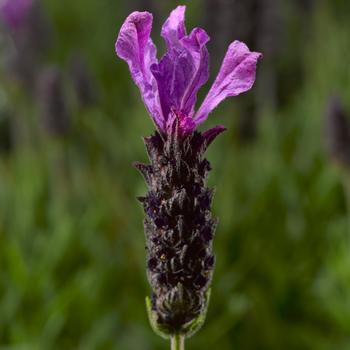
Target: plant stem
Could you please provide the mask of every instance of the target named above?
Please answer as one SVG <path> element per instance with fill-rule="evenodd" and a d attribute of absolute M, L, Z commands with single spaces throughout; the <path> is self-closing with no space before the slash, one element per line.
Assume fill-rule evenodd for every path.
<path fill-rule="evenodd" d="M 185 350 L 185 337 L 183 335 L 175 334 L 171 339 L 171 350 Z"/>

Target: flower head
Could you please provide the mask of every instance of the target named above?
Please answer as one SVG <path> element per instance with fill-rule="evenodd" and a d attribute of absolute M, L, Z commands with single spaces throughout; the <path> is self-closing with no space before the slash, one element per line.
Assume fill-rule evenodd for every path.
<path fill-rule="evenodd" d="M 33 0 L 0 0 L 0 16 L 7 26 L 12 29 L 17 29 L 23 22 L 31 9 L 33 5 Z"/>
<path fill-rule="evenodd" d="M 151 117 L 161 133 L 167 135 L 173 133 L 175 121 L 180 134 L 187 135 L 193 132 L 197 126 L 206 120 L 210 112 L 218 106 L 226 97 L 238 95 L 250 89 L 255 81 L 256 67 L 257 61 L 262 55 L 257 52 L 251 52 L 243 42 L 235 41 L 230 44 L 217 77 L 199 109 L 195 111 L 198 90 L 207 82 L 209 73 L 209 55 L 206 45 L 210 38 L 202 28 L 194 28 L 188 35 L 185 26 L 185 6 L 178 6 L 170 15 L 162 27 L 161 35 L 166 43 L 167 51 L 159 62 L 156 55 L 156 48 L 150 36 L 153 18 L 149 12 L 134 12 L 128 16 L 121 28 L 116 44 L 116 54 L 128 63 L 132 77 L 141 92 L 142 98 Z M 226 128 L 219 126 L 209 133 L 213 137 Z"/>
<path fill-rule="evenodd" d="M 152 23 L 152 15 L 147 12 L 134 12 L 125 21 L 120 31 L 116 44 L 116 53 L 128 63 L 133 78 L 140 90 L 147 109 L 158 129 L 153 136 L 144 139 L 151 164 L 135 163 L 136 167 L 145 178 L 148 188 L 147 194 L 139 199 L 143 205 L 145 214 L 144 226 L 146 239 L 147 259 L 147 275 L 152 288 L 152 298 L 147 301 L 148 312 L 153 329 L 164 337 L 191 337 L 200 327 L 204 321 L 209 300 L 210 286 L 214 269 L 213 239 L 217 223 L 211 212 L 211 204 L 214 192 L 207 185 L 208 174 L 211 169 L 210 163 L 204 158 L 205 151 L 218 134 L 226 129 L 219 125 L 202 133 L 195 130 L 199 124 L 205 121 L 212 110 L 228 96 L 235 96 L 250 89 L 254 83 L 257 60 L 261 57 L 260 53 L 250 52 L 246 45 L 236 40 L 230 45 L 217 78 L 199 109 L 195 111 L 198 90 L 205 84 L 208 78 L 209 56 L 206 45 L 210 38 L 203 29 L 195 28 L 187 35 L 184 22 L 185 6 L 179 6 L 172 12 L 162 28 L 161 34 L 166 43 L 167 51 L 160 61 L 157 60 L 155 46 L 150 38 Z"/>

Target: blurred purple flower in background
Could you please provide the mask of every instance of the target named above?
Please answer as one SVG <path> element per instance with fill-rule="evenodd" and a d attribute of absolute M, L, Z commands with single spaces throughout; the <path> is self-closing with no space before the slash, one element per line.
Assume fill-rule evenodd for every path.
<path fill-rule="evenodd" d="M 3 22 L 4 31 L 6 42 L 6 54 L 4 62 L 4 68 L 8 79 L 12 81 L 17 81 L 30 96 L 36 90 L 32 88 L 36 83 L 36 78 L 47 55 L 51 46 L 52 40 L 52 30 L 50 22 L 47 18 L 42 6 L 42 2 L 37 0 L 0 0 L 0 22 Z"/>
<path fill-rule="evenodd" d="M 41 117 L 43 129 L 50 135 L 55 136 L 64 136 L 68 134 L 70 130 L 70 117 L 65 95 L 64 90 L 64 81 L 62 73 L 58 67 L 47 67 L 40 73 L 39 80 L 38 99 L 41 111 Z"/>
<path fill-rule="evenodd" d="M 346 167 L 350 167 L 350 127 L 349 123 L 348 114 L 342 102 L 338 96 L 333 96 L 329 98 L 327 107 L 326 120 L 325 126 L 327 146 L 329 154 L 332 160 L 336 163 L 342 166 Z"/>
<path fill-rule="evenodd" d="M 2 0 L 0 3 L 0 14 L 1 18 L 6 24 L 10 29 L 15 30 L 22 25 L 28 15 L 33 5 L 34 0 Z"/>
<path fill-rule="evenodd" d="M 209 73 L 209 55 L 206 47 L 209 37 L 203 29 L 195 28 L 187 36 L 184 20 L 186 6 L 178 6 L 171 14 L 163 26 L 161 35 L 165 40 L 167 48 L 166 53 L 158 63 L 156 55 L 156 48 L 150 37 L 153 19 L 151 14 L 147 12 L 133 12 L 125 21 L 120 31 L 116 44 L 116 53 L 128 63 L 133 79 L 140 90 L 145 104 L 152 118 L 160 132 L 166 134 L 172 134 L 175 120 L 179 121 L 180 134 L 187 135 L 193 132 L 197 126 L 206 120 L 210 112 L 217 107 L 219 103 L 229 96 L 236 96 L 250 89 L 255 81 L 256 65 L 261 53 L 251 52 L 243 42 L 235 41 L 230 44 L 217 77 L 198 111 L 194 111 L 198 90 L 207 82 Z"/>
<path fill-rule="evenodd" d="M 98 100 L 98 94 L 95 81 L 89 70 L 85 57 L 81 53 L 76 53 L 71 57 L 69 71 L 79 106 L 83 108 L 92 106 L 96 104 Z"/>

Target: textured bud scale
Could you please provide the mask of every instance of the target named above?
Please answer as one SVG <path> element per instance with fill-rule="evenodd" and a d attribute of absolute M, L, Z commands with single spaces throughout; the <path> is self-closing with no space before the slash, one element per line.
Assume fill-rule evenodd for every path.
<path fill-rule="evenodd" d="M 144 224 L 147 246 L 147 270 L 148 278 L 153 290 L 153 294 L 151 300 L 152 310 L 156 315 L 156 323 L 169 334 L 184 333 L 185 326 L 205 313 L 207 301 L 206 293 L 212 278 L 215 259 L 212 250 L 212 244 L 216 223 L 212 216 L 210 209 L 213 193 L 206 185 L 208 172 L 211 170 L 209 162 L 202 158 L 208 144 L 206 138 L 196 131 L 187 136 L 180 136 L 176 133 L 164 139 L 157 131 L 154 136 L 144 138 L 151 164 L 147 165 L 138 163 L 135 164 L 145 178 L 149 190 L 146 196 L 138 199 L 143 203 L 145 214 Z"/>

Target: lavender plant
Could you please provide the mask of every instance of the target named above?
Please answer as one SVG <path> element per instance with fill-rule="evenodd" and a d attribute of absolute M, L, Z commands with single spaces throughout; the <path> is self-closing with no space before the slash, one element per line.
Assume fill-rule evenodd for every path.
<path fill-rule="evenodd" d="M 149 12 L 134 12 L 128 16 L 121 28 L 116 44 L 116 54 L 128 63 L 132 77 L 141 92 L 143 100 L 156 128 L 155 134 L 144 139 L 151 165 L 138 163 L 134 164 L 144 177 L 148 186 L 148 193 L 139 199 L 143 205 L 145 213 L 144 224 L 147 248 L 147 275 L 153 291 L 152 297 L 147 299 L 147 306 L 152 327 L 157 333 L 166 338 L 171 338 L 172 349 L 184 349 L 184 338 L 194 335 L 204 321 L 209 299 L 209 290 L 215 262 L 212 246 L 217 220 L 212 216 L 211 209 L 213 190 L 207 187 L 207 177 L 211 168 L 209 163 L 204 157 L 204 153 L 213 140 L 226 129 L 223 125 L 218 125 L 204 132 L 196 130 L 199 125 L 205 121 L 212 110 L 227 97 L 236 96 L 252 88 L 255 79 L 256 65 L 261 53 L 251 52 L 244 43 L 235 40 L 229 47 L 217 77 L 199 109 L 195 112 L 197 91 L 207 82 L 209 71 L 209 56 L 206 45 L 209 40 L 207 33 L 201 28 L 195 28 L 187 35 L 185 25 L 185 6 L 179 6 L 171 13 L 162 28 L 161 35 L 166 43 L 167 51 L 158 63 L 156 55 L 156 48 L 150 37 L 153 17 Z"/>
<path fill-rule="evenodd" d="M 39 87 L 38 91 L 41 114 L 41 123 L 44 130 L 48 135 L 55 136 L 65 136 L 69 133 L 71 120 L 69 110 L 64 91 L 64 80 L 60 69 L 56 67 L 48 67 L 42 71 L 39 77 Z"/>
<path fill-rule="evenodd" d="M 350 164 L 350 128 L 348 116 L 346 111 L 340 99 L 336 96 L 332 96 L 328 102 L 325 127 L 326 135 L 327 146 L 328 152 L 332 161 L 337 164 L 341 167 L 347 169 Z"/>
<path fill-rule="evenodd" d="M 0 2 L 0 24 L 3 28 L 8 42 L 5 49 L 6 53 L 5 70 L 9 80 L 14 80 L 20 83 L 28 95 L 32 95 L 35 91 L 36 79 L 50 47 L 52 38 L 51 27 L 43 11 L 41 0 L 4 0 Z"/>
<path fill-rule="evenodd" d="M 33 0 L 8 0 L 0 2 L 0 15 L 2 19 L 10 29 L 15 30 L 19 28 L 25 20 L 31 10 L 33 4 Z"/>

